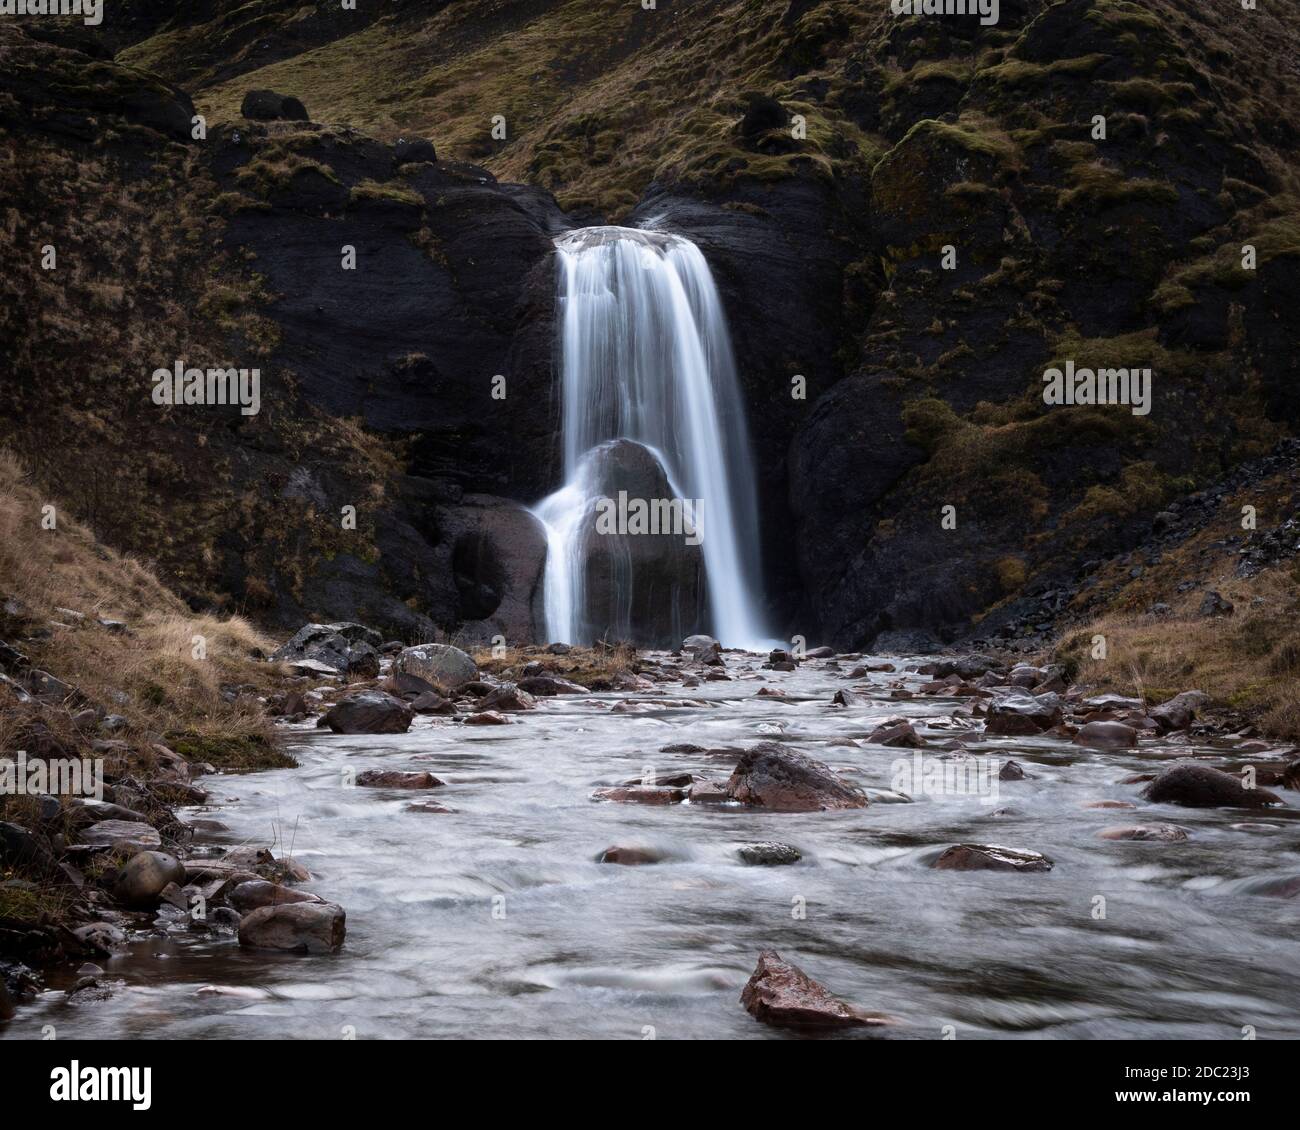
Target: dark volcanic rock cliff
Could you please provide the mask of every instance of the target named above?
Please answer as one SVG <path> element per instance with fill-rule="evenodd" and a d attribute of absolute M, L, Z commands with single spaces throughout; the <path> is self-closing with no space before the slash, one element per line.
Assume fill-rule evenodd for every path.
<path fill-rule="evenodd" d="M 108 541 L 151 559 L 194 606 L 230 604 L 283 626 L 309 616 L 374 620 L 404 635 L 532 635 L 543 549 L 526 506 L 558 480 L 552 235 L 591 222 L 658 224 L 696 240 L 712 266 L 730 319 L 755 457 L 771 623 L 781 629 L 854 647 L 1034 632 L 1041 595 L 1073 585 L 1083 564 L 1142 544 L 1158 511 L 1294 432 L 1300 243 L 1295 28 L 1273 11 L 1223 12 L 1170 0 L 1004 0 L 996 26 L 960 18 L 901 18 L 845 0 L 637 5 L 516 0 L 492 6 L 390 3 L 348 18 L 274 0 L 174 8 L 132 0 L 107 38 L 51 25 L 0 28 L 0 121 L 6 213 L 4 440 Z M 261 366 L 263 412 L 158 410 L 148 399 L 149 373 L 175 362 Z M 1043 403 L 1043 371 L 1065 365 L 1151 369 L 1151 410 Z M 248 122 L 239 111 L 251 88 L 301 98 L 314 122 Z M 44 246 L 57 247 L 58 269 L 41 267 Z M 196 111 L 207 117 L 207 138 L 191 136 Z"/>

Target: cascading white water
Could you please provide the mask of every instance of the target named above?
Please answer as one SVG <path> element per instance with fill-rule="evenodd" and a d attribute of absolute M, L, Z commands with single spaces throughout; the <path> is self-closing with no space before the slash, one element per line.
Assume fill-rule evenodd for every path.
<path fill-rule="evenodd" d="M 709 630 L 727 646 L 763 647 L 768 636 L 761 622 L 757 514 L 750 450 L 726 322 L 707 262 L 693 242 L 676 236 L 616 226 L 575 230 L 556 241 L 559 261 L 558 305 L 562 375 L 564 486 L 534 508 L 547 531 L 548 553 L 544 576 L 545 625 L 551 641 L 586 643 L 583 539 L 602 491 L 597 456 L 612 440 L 630 440 L 645 447 L 659 462 L 674 497 L 700 501 L 702 549 L 708 598 Z"/>

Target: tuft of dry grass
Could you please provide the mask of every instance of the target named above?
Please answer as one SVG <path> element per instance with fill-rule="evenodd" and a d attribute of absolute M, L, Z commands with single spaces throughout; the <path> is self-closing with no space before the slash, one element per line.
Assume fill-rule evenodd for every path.
<path fill-rule="evenodd" d="M 1247 713 L 1269 734 L 1292 740 L 1300 739 L 1300 591 L 1293 568 L 1281 565 L 1249 579 L 1222 577 L 1212 587 L 1235 606 L 1230 617 L 1201 617 L 1197 611 L 1206 590 L 1200 588 L 1170 602 L 1171 612 L 1164 616 L 1109 613 L 1072 632 L 1056 649 L 1056 657 L 1077 668 L 1077 681 L 1142 697 L 1156 703 L 1184 690 L 1197 689 L 1209 695 L 1217 705 Z M 1105 638 L 1105 659 L 1093 658 L 1094 637 Z"/>
<path fill-rule="evenodd" d="M 548 674 L 563 678 L 595 690 L 611 689 L 616 676 L 636 672 L 636 648 L 629 644 L 614 644 L 607 647 L 575 647 L 566 655 L 554 655 L 538 647 L 506 648 L 502 654 L 494 655 L 491 648 L 478 649 L 471 654 L 481 671 L 495 676 L 518 677 L 525 664 L 536 663 Z"/>
<path fill-rule="evenodd" d="M 0 450 L 0 597 L 13 601 L 15 610 L 0 617 L 0 634 L 11 640 L 40 668 L 77 688 L 89 701 L 126 718 L 129 726 L 119 736 L 144 748 L 161 736 L 181 735 L 270 745 L 273 730 L 254 694 L 270 688 L 280 676 L 279 668 L 260 660 L 275 644 L 244 619 L 192 613 L 145 565 L 103 546 L 86 528 L 28 482 L 16 458 Z M 37 714 L 56 738 L 78 739 L 67 711 L 32 706 L 0 709 L 0 748 L 12 749 Z M 122 622 L 125 632 L 104 627 L 101 620 Z M 54 529 L 42 523 L 53 507 Z"/>

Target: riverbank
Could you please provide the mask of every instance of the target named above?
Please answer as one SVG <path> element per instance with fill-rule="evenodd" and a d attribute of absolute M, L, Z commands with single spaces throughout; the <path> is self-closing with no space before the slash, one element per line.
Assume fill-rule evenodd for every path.
<path fill-rule="evenodd" d="M 709 649 L 643 653 L 617 690 L 547 688 L 546 649 L 523 649 L 494 675 L 482 671 L 435 704 L 385 656 L 375 679 L 314 679 L 308 710 L 284 729 L 299 768 L 227 780 L 205 808 L 186 811 L 202 853 L 268 844 L 273 828 L 292 829 L 295 861 L 309 872 L 312 893 L 347 910 L 347 942 L 334 953 L 276 954 L 240 948 L 233 934 L 213 937 L 162 907 L 105 966 L 97 1000 L 47 989 L 10 1024 L 10 1035 L 33 1034 L 47 1023 L 70 1035 L 112 1037 L 137 1032 L 143 1014 L 151 1037 L 327 1038 L 458 1037 L 751 1038 L 774 1034 L 772 981 L 839 1012 L 786 968 L 793 965 L 849 1009 L 889 1021 L 845 1027 L 876 1038 L 1000 1037 L 1224 1038 L 1249 1023 L 1274 1036 L 1300 1036 L 1300 1000 L 1289 940 L 1297 875 L 1285 862 L 1299 829 L 1300 794 L 1283 781 L 1287 747 L 1262 748 L 1199 728 L 1193 703 L 1148 709 L 1059 684 L 1061 672 L 976 657 L 771 656 Z M 1282 804 L 1177 792 L 1170 770 L 1188 761 L 1237 774 L 1245 761 Z M 339 699 L 390 696 L 410 711 L 401 732 L 335 734 Z M 461 660 L 438 648 L 424 658 L 443 665 Z"/>

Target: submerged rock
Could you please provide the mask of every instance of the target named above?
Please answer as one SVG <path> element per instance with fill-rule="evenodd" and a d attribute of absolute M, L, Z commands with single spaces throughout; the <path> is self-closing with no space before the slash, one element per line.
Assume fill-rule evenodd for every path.
<path fill-rule="evenodd" d="M 1098 834 L 1100 839 L 1119 841 L 1146 841 L 1175 842 L 1186 841 L 1189 837 L 1186 830 L 1178 826 L 1170 824 L 1156 824 L 1152 825 L 1112 826 L 1101 830 Z"/>
<path fill-rule="evenodd" d="M 1144 790 L 1143 797 L 1154 803 L 1166 803 L 1190 807 L 1225 807 L 1260 808 L 1284 803 L 1276 794 L 1261 788 L 1247 788 L 1239 778 L 1209 766 L 1193 763 L 1179 763 L 1170 767 L 1158 775 Z"/>
<path fill-rule="evenodd" d="M 748 1012 L 762 1022 L 781 1027 L 806 1028 L 846 1027 L 886 1023 L 885 1018 L 867 1014 L 831 994 L 826 988 L 806 975 L 800 968 L 784 960 L 775 950 L 765 950 L 760 953 L 755 970 L 742 992 L 740 1000 Z"/>
<path fill-rule="evenodd" d="M 633 803 L 655 805 L 677 804 L 686 799 L 687 792 L 684 788 L 648 786 L 599 787 L 592 793 L 592 799 L 610 801 L 620 803 Z"/>
<path fill-rule="evenodd" d="M 590 693 L 589 688 L 556 676 L 538 675 L 521 678 L 517 684 L 519 689 L 533 696 L 546 697 L 561 695 Z"/>
<path fill-rule="evenodd" d="M 664 861 L 665 855 L 657 849 L 642 847 L 613 846 L 604 850 L 597 858 L 597 862 L 601 863 L 636 866 L 653 864 Z"/>
<path fill-rule="evenodd" d="M 961 844 L 947 848 L 932 865 L 934 869 L 967 871 L 988 870 L 1038 872 L 1050 871 L 1054 865 L 1053 861 L 1036 851 L 1007 847 L 999 845 Z"/>
<path fill-rule="evenodd" d="M 775 742 L 764 742 L 743 753 L 728 783 L 728 796 L 744 804 L 776 811 L 795 812 L 868 807 L 868 798 L 862 790 L 843 781 L 824 763 L 790 750 Z"/>
<path fill-rule="evenodd" d="M 335 952 L 344 943 L 346 930 L 346 914 L 337 904 L 321 902 L 299 902 L 264 906 L 252 911 L 241 920 L 239 927 L 239 944 L 244 947 L 316 954 Z"/>

